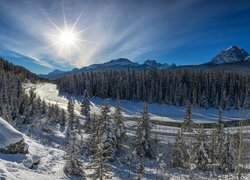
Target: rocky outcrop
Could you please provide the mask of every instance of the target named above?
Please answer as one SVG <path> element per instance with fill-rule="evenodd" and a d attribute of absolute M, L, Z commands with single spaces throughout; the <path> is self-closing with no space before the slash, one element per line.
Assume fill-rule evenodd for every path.
<path fill-rule="evenodd" d="M 25 143 L 23 134 L 18 131 L 11 125 L 6 121 L 0 117 L 0 153 L 4 153 L 13 154 L 20 153 L 24 154 L 28 153 L 28 145 Z"/>
<path fill-rule="evenodd" d="M 28 146 L 25 142 L 23 138 L 22 140 L 16 143 L 12 144 L 5 148 L 0 148 L 0 153 L 13 154 L 19 153 L 23 154 L 27 154 L 28 152 Z"/>

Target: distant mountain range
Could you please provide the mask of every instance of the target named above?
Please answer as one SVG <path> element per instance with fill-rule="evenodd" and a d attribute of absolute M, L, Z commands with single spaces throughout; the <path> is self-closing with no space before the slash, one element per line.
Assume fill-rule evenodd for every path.
<path fill-rule="evenodd" d="M 238 46 L 230 46 L 230 47 L 222 51 L 208 62 L 203 64 L 197 65 L 189 65 L 177 66 L 174 64 L 160 63 L 155 60 L 146 60 L 144 63 L 140 64 L 136 62 L 133 62 L 126 58 L 122 58 L 111 60 L 107 62 L 98 64 L 94 64 L 80 68 L 75 68 L 69 71 L 62 71 L 57 69 L 47 74 L 41 74 L 38 76 L 51 79 L 59 78 L 68 75 L 87 72 L 93 72 L 109 70 L 117 71 L 129 69 L 139 71 L 147 69 L 201 69 L 212 70 L 235 71 L 249 72 L 250 68 L 250 56 L 248 52 Z M 27 56 L 14 52 L 0 49 L 0 56 L 6 59 L 11 59 L 13 63 L 20 65 L 20 60 L 25 58 L 25 62 L 31 66 L 40 66 L 36 63 L 34 63 L 34 60 Z M 40 65 L 43 69 L 45 67 Z"/>
<path fill-rule="evenodd" d="M 79 69 L 75 68 L 70 71 L 65 71 L 55 70 L 49 73 L 44 75 L 39 76 L 52 79 L 57 78 L 67 75 L 85 72 L 90 72 L 90 71 L 94 72 L 106 70 L 122 70 L 129 69 L 136 70 L 140 71 L 140 70 L 156 68 L 157 69 L 202 69 L 213 70 L 236 71 L 244 71 L 248 72 L 250 69 L 250 56 L 248 52 L 237 46 L 230 46 L 228 49 L 222 50 L 219 54 L 212 58 L 210 62 L 198 65 L 191 65 L 177 66 L 174 64 L 170 65 L 166 63 L 162 64 L 154 60 L 147 60 L 142 64 L 137 63 L 129 60 L 125 58 L 121 58 L 109 61 L 105 63 L 97 64 L 93 64 Z"/>
<path fill-rule="evenodd" d="M 50 78 L 52 78 L 51 79 L 60 77 L 71 74 L 86 72 L 94 72 L 108 70 L 123 70 L 128 69 L 140 71 L 140 70 L 156 68 L 157 69 L 164 69 L 176 67 L 175 63 L 170 65 L 166 63 L 163 64 L 159 63 L 154 60 L 147 60 L 142 64 L 136 63 L 138 62 L 133 62 L 128 59 L 124 58 L 120 58 L 118 59 L 112 60 L 104 63 L 98 64 L 93 64 L 79 69 L 77 68 L 73 69 L 70 71 L 61 71 L 57 69 L 49 73 L 44 75 L 40 75 L 41 77 Z"/>

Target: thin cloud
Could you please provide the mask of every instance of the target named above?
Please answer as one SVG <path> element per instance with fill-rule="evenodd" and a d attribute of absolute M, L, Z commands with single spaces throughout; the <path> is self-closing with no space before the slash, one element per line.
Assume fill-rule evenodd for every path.
<path fill-rule="evenodd" d="M 236 22 L 227 23 L 226 18 L 230 13 L 243 11 L 249 8 L 249 3 L 229 1 L 220 2 L 214 1 L 207 2 L 207 1 L 194 0 L 178 1 L 171 0 L 165 1 L 117 1 L 113 0 L 103 1 L 79 1 L 75 0 L 69 1 L 51 1 L 47 0 L 41 1 L 36 0 L 16 1 L 2 1 L 0 9 L 0 16 L 10 20 L 8 21 L 1 19 L 3 23 L 8 25 L 8 30 L 0 28 L 1 35 L 0 38 L 3 42 L 4 46 L 11 50 L 15 49 L 24 54 L 27 54 L 39 64 L 51 68 L 55 66 L 60 68 L 71 67 L 79 67 L 121 57 L 126 57 L 136 61 L 143 61 L 145 57 L 161 57 L 165 60 L 175 50 L 179 48 L 180 52 L 186 44 L 186 48 L 196 45 L 202 42 L 204 44 L 212 44 L 221 41 L 226 35 L 229 39 L 231 34 L 223 34 L 222 29 L 225 24 L 221 24 L 222 21 L 230 25 L 229 30 Z M 74 28 L 82 40 L 69 57 L 63 55 L 59 56 L 60 52 L 50 44 L 53 38 L 49 39 L 47 34 L 52 34 L 57 32 L 59 27 L 63 29 L 65 20 L 69 26 Z M 215 31 L 220 38 L 213 38 Z M 214 27 L 213 24 L 218 24 L 218 27 Z M 223 4 L 227 2 L 227 7 Z"/>

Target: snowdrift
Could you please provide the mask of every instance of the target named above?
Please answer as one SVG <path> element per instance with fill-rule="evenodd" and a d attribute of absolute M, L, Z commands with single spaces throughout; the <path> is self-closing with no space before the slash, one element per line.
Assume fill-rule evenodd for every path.
<path fill-rule="evenodd" d="M 9 153 L 13 154 L 18 153 L 28 153 L 28 145 L 25 143 L 23 135 L 13 127 L 10 124 L 0 117 L 0 152 L 3 153 Z"/>

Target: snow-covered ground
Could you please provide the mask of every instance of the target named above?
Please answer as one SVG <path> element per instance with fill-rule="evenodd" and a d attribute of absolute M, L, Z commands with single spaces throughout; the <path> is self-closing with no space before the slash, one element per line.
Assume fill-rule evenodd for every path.
<path fill-rule="evenodd" d="M 0 180 L 5 179 L 20 179 L 31 180 L 35 179 L 39 180 L 46 179 L 70 179 L 63 173 L 63 167 L 65 163 L 65 150 L 60 149 L 60 145 L 51 147 L 48 143 L 45 145 L 39 141 L 29 136 L 24 135 L 14 129 L 13 131 L 19 134 L 21 134 L 25 141 L 29 146 L 29 153 L 25 155 L 19 154 L 0 154 Z M 30 83 L 25 85 L 27 92 L 31 86 L 35 88 L 35 92 L 42 98 L 51 103 L 57 103 L 62 108 L 66 109 L 67 107 L 68 99 L 73 98 L 76 100 L 76 110 L 79 115 L 81 96 L 74 96 L 66 94 L 62 96 L 59 95 L 56 85 L 49 83 L 37 84 L 35 85 Z M 152 119 L 156 120 L 171 121 L 182 121 L 184 116 L 184 108 L 157 104 L 149 104 L 149 110 Z M 169 151 L 169 142 L 173 142 L 175 133 L 179 130 L 179 128 L 159 125 L 154 125 L 152 136 L 158 138 L 164 146 L 162 146 L 162 151 L 168 159 L 171 154 Z M 137 102 L 121 100 L 120 104 L 126 117 L 133 117 L 138 116 L 143 106 L 143 102 Z M 135 169 L 135 164 L 130 167 L 120 163 L 112 163 L 112 167 L 114 175 L 113 179 L 128 179 L 128 171 L 130 171 L 134 177 Z M 212 122 L 216 120 L 217 116 L 217 110 L 193 109 L 193 117 L 195 121 Z M 189 179 L 188 172 L 182 172 L 182 169 L 179 170 L 167 168 L 161 173 L 164 173 L 164 179 Z M 146 170 L 145 177 L 148 179 L 155 179 L 155 172 L 158 167 L 157 163 L 155 159 L 147 159 L 145 163 Z M 245 117 L 249 117 L 249 114 L 244 114 L 239 111 L 230 111 L 224 113 L 224 120 L 231 120 L 240 119 Z M 100 108 L 103 104 L 103 99 L 99 98 L 91 98 L 92 107 L 91 108 L 91 113 L 99 113 Z M 126 124 L 128 136 L 133 137 L 134 133 L 133 131 L 135 122 L 129 120 Z M 202 172 L 195 175 L 195 179 L 213 179 L 210 175 Z M 39 165 L 35 168 L 31 169 L 27 167 L 31 162 L 36 160 L 40 159 Z M 57 131 L 54 135 L 49 138 L 62 139 L 64 138 L 63 132 Z M 117 102 L 111 99 L 109 100 L 113 111 Z M 250 127 L 243 127 L 246 132 L 250 132 Z M 229 128 L 231 132 L 236 132 L 237 128 Z M 89 163 L 84 160 L 84 168 Z M 132 144 L 127 144 L 126 146 L 133 149 L 134 148 L 129 146 Z M 8 124 L 7 124 L 10 129 L 14 128 Z M 84 171 L 88 174 L 87 170 Z"/>
<path fill-rule="evenodd" d="M 23 139 L 23 135 L 14 128 L 4 120 L 0 117 L 0 148 L 6 149 L 9 145 L 14 144 L 22 140 Z"/>
<path fill-rule="evenodd" d="M 43 145 L 34 139 L 22 134 L 14 128 L 4 120 L 0 118 L 0 146 L 7 146 L 11 144 L 15 143 L 23 139 L 28 145 L 28 154 L 4 154 L 0 153 L 0 180 L 5 179 L 9 179 L 13 180 L 18 179 L 32 180 L 34 179 L 38 180 L 51 179 L 67 179 L 63 172 L 64 160 L 63 158 L 66 153 L 62 150 L 45 145 Z M 30 169 L 31 165 L 39 161 L 39 165 Z"/>
<path fill-rule="evenodd" d="M 73 98 L 76 100 L 76 110 L 78 114 L 80 112 L 80 108 L 81 96 L 77 96 L 68 94 L 61 95 L 60 96 L 55 84 L 47 83 L 37 84 L 36 85 L 30 84 L 26 84 L 26 90 L 29 90 L 29 87 L 34 87 L 36 94 L 46 101 L 52 103 L 56 103 L 62 108 L 66 109 L 68 99 Z M 148 109 L 152 120 L 169 121 L 183 121 L 184 117 L 185 109 L 184 107 L 179 107 L 162 104 L 153 103 L 148 105 Z M 213 122 L 217 120 L 218 110 L 214 109 L 209 109 L 209 110 L 198 108 L 194 108 L 192 113 L 192 117 L 194 121 L 199 122 Z M 137 117 L 142 109 L 143 107 L 143 102 L 137 102 L 133 101 L 121 100 L 119 105 L 122 107 L 123 113 L 125 117 Z M 250 111 L 230 110 L 232 111 L 227 111 L 223 112 L 223 119 L 224 121 L 248 119 L 250 118 Z M 95 113 L 98 114 L 101 106 L 103 105 L 104 101 L 103 99 L 94 96 L 91 100 L 91 113 Z M 109 98 L 109 102 L 111 106 L 111 110 L 112 112 L 117 104 L 117 101 Z"/>
<path fill-rule="evenodd" d="M 21 179 L 30 180 L 37 179 L 35 180 L 54 179 L 66 179 L 66 178 L 63 172 L 64 161 L 63 157 L 65 153 L 64 151 L 47 146 L 42 145 L 35 141 L 35 140 L 25 136 L 25 141 L 29 146 L 29 154 L 25 155 L 23 154 L 0 154 L 0 179 Z M 39 157 L 40 161 L 38 168 L 34 170 L 29 168 L 24 165 L 27 164 L 34 159 L 38 159 Z"/>

